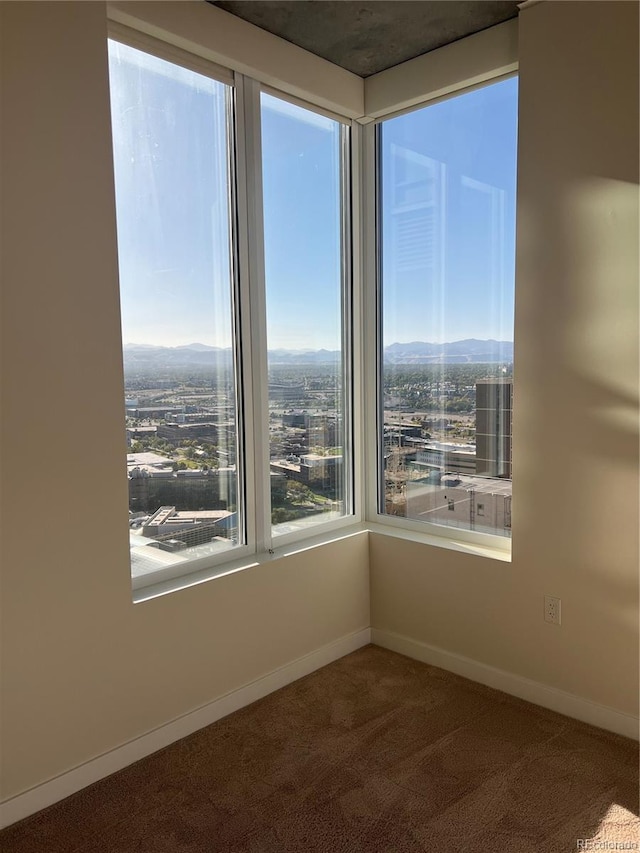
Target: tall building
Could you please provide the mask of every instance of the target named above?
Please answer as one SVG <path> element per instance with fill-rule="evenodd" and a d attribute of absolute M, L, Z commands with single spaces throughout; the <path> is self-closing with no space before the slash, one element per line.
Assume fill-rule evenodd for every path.
<path fill-rule="evenodd" d="M 512 379 L 487 379 L 476 382 L 476 474 L 483 476 L 511 478 L 512 474 L 512 407 L 513 385 Z"/>

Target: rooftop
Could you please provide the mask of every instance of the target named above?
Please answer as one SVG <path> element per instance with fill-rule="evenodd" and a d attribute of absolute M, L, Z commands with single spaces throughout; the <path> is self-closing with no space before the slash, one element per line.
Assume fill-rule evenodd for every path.
<path fill-rule="evenodd" d="M 140 452 L 138 453 L 131 453 L 127 454 L 127 464 L 128 468 L 138 466 L 146 466 L 159 467 L 170 466 L 173 461 L 169 458 L 153 452 Z"/>

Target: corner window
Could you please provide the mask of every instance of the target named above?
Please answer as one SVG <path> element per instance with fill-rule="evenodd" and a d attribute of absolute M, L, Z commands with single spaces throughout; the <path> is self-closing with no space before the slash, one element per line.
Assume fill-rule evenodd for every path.
<path fill-rule="evenodd" d="M 517 106 L 517 78 L 510 78 L 382 122 L 378 128 L 379 212 L 379 362 L 378 489 L 380 514 L 504 536 L 510 536 L 513 373 L 513 336 Z"/>
<path fill-rule="evenodd" d="M 349 185 L 349 125 L 260 90 L 254 81 L 220 70 L 220 80 L 206 62 L 186 57 L 184 65 L 163 59 L 164 47 L 153 44 L 151 54 L 111 39 L 109 57 L 124 371 L 131 568 L 134 587 L 146 586 L 211 567 L 312 533 L 352 515 Z M 242 117 L 235 115 L 236 85 Z"/>

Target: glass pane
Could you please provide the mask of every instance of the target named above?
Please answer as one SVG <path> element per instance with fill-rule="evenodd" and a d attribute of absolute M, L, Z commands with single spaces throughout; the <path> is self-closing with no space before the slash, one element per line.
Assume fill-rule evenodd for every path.
<path fill-rule="evenodd" d="M 133 577 L 179 566 L 186 561 L 230 549 L 243 539 L 243 524 L 239 521 L 238 430 L 232 289 L 227 112 L 228 86 L 116 42 L 109 42 L 109 54 L 125 383 L 131 562 Z"/>
<path fill-rule="evenodd" d="M 512 407 L 517 107 L 517 79 L 511 78 L 381 123 L 382 333 L 381 398 L 381 512 L 452 527 L 508 536 L 511 531 L 511 415 Z"/>
<path fill-rule="evenodd" d="M 274 534 L 284 533 L 345 515 L 345 415 L 344 392 L 342 234 L 342 126 L 337 122 L 264 93 L 261 100 L 262 114 L 263 180 L 269 393 L 269 421 L 272 518 Z"/>

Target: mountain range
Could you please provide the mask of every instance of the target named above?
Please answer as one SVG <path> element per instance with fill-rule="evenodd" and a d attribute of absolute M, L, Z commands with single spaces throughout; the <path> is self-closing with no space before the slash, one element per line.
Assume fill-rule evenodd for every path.
<path fill-rule="evenodd" d="M 465 363 L 511 363 L 513 359 L 513 342 L 492 340 L 467 339 L 458 341 L 438 344 L 418 341 L 407 343 L 394 343 L 384 348 L 384 362 L 395 364 L 442 364 Z"/>
<path fill-rule="evenodd" d="M 384 348 L 384 362 L 390 364 L 417 365 L 421 364 L 490 363 L 511 363 L 513 359 L 513 343 L 506 341 L 466 339 L 458 341 L 438 344 L 418 341 L 406 343 L 394 343 Z M 124 346 L 124 359 L 126 368 L 147 367 L 228 366 L 232 359 L 231 347 L 219 348 L 199 343 L 170 347 L 131 343 Z M 268 352 L 269 365 L 293 365 L 336 364 L 341 356 L 338 350 L 297 350 L 275 349 Z"/>

